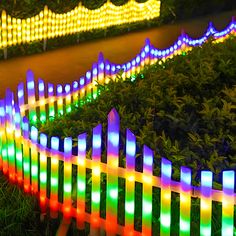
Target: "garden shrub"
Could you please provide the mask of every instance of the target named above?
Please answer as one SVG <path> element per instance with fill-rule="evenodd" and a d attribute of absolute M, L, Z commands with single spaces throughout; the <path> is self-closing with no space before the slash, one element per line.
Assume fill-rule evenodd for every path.
<path fill-rule="evenodd" d="M 136 134 L 139 147 L 145 144 L 151 147 L 155 152 L 155 159 L 158 164 L 160 157 L 165 156 L 173 162 L 174 170 L 174 178 L 179 178 L 179 167 L 185 165 L 193 169 L 194 181 L 199 182 L 199 170 L 208 169 L 215 173 L 217 182 L 221 179 L 220 174 L 223 169 L 231 169 L 236 168 L 235 124 L 236 118 L 236 67 L 236 38 L 232 37 L 225 42 L 220 44 L 207 43 L 201 47 L 195 48 L 186 56 L 177 56 L 162 63 L 146 67 L 143 71 L 134 78 L 123 81 L 119 76 L 113 81 L 106 85 L 99 85 L 100 94 L 97 99 L 78 108 L 74 108 L 73 112 L 62 117 L 56 117 L 54 121 L 48 122 L 40 127 L 40 132 L 45 132 L 50 136 L 56 135 L 62 137 L 71 136 L 75 139 L 78 134 L 87 131 L 91 134 L 91 130 L 99 123 L 103 124 L 105 133 L 108 112 L 115 106 L 121 118 L 122 139 L 125 137 L 125 129 L 129 128 Z M 157 175 L 160 168 L 156 168 Z M 139 149 L 139 157 L 142 151 Z"/>

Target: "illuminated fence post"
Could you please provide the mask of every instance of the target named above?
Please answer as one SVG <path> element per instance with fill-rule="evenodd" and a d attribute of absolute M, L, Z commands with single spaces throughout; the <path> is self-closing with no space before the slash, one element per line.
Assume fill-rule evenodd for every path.
<path fill-rule="evenodd" d="M 99 53 L 98 62 L 98 83 L 103 85 L 105 81 L 104 80 L 105 76 L 104 72 L 105 74 L 105 67 L 104 58 L 102 53 Z M 94 100 L 97 96 L 99 91 L 94 92 L 96 91 L 94 91 L 93 96 Z"/>
<path fill-rule="evenodd" d="M 200 210 L 200 235 L 203 236 L 209 236 L 211 235 L 211 231 L 212 211 L 212 179 L 213 177 L 212 172 L 208 171 L 202 171 L 201 174 L 201 191 Z"/>
<path fill-rule="evenodd" d="M 98 64 L 96 63 L 94 63 L 92 67 L 92 87 L 89 85 L 87 85 L 87 100 L 93 99 L 93 95 L 95 94 L 95 99 L 97 95 L 97 85 L 99 81 L 97 80 L 99 79 L 98 74 L 99 70 L 98 72 Z"/>
<path fill-rule="evenodd" d="M 46 195 L 47 189 L 47 159 L 46 152 L 45 150 L 47 146 L 47 137 L 45 134 L 41 133 L 40 136 L 40 144 L 41 146 L 39 154 L 40 173 L 39 175 L 40 187 L 40 207 L 42 212 L 46 212 Z"/>
<path fill-rule="evenodd" d="M 153 151 L 145 145 L 144 144 L 143 153 L 143 190 L 142 209 L 142 232 L 144 236 L 152 235 L 152 186 L 153 166 Z"/>
<path fill-rule="evenodd" d="M 111 76 L 111 66 L 109 60 L 105 60 L 105 83 L 109 83 Z"/>
<path fill-rule="evenodd" d="M 83 105 L 83 101 L 86 97 L 86 93 L 85 88 L 87 81 L 89 84 L 88 80 L 91 80 L 91 72 L 89 71 L 87 72 L 86 73 L 86 77 L 80 77 L 79 82 L 79 92 L 78 90 L 79 97 L 78 102 L 79 106 L 82 106 Z"/>
<path fill-rule="evenodd" d="M 235 176 L 235 172 L 233 171 L 223 171 L 223 188 L 222 207 L 222 231 L 221 229 L 222 235 L 233 236 L 234 234 L 234 192 Z"/>
<path fill-rule="evenodd" d="M 136 146 L 136 139 L 133 133 L 128 129 L 127 128 L 126 135 L 126 180 L 125 201 L 125 235 L 127 232 L 129 236 L 134 230 L 134 211 L 135 205 L 134 201 L 135 195 L 135 166 Z"/>
<path fill-rule="evenodd" d="M 113 108 L 109 114 L 108 116 L 107 141 L 107 167 L 114 168 L 111 172 L 108 168 L 107 175 L 107 181 L 106 204 L 106 230 L 107 232 L 112 234 L 117 232 L 117 219 L 118 197 L 118 175 L 117 171 L 119 156 L 119 133 L 120 121 L 119 116 L 116 110 Z"/>
<path fill-rule="evenodd" d="M 5 104 L 5 108 L 6 124 L 6 128 L 7 146 L 8 166 L 9 170 L 9 175 L 10 181 L 15 181 L 16 174 L 15 169 L 15 152 L 14 135 L 13 116 L 13 105 L 14 103 L 13 94 L 8 88 L 6 91 Z"/>
<path fill-rule="evenodd" d="M 161 204 L 160 209 L 161 207 L 160 220 L 160 235 L 162 236 L 166 236 L 170 235 L 171 217 L 171 191 L 170 187 L 171 183 L 171 178 L 172 166 L 171 162 L 164 158 L 162 158 L 161 169 Z"/>
<path fill-rule="evenodd" d="M 27 118 L 25 117 L 24 116 L 22 125 L 23 133 L 23 164 L 24 182 L 24 190 L 25 192 L 29 192 L 30 190 L 30 163 L 29 142 L 29 122 Z"/>
<path fill-rule="evenodd" d="M 63 99 L 62 94 L 63 96 L 63 90 L 62 85 L 58 84 L 57 87 L 57 114 L 59 115 L 63 115 L 64 111 L 63 113 Z"/>
<path fill-rule="evenodd" d="M 191 171 L 190 169 L 185 167 L 181 167 L 181 181 L 180 186 L 181 184 L 180 195 L 180 236 L 185 236 L 190 235 L 190 224 L 191 204 Z"/>
<path fill-rule="evenodd" d="M 30 134 L 32 143 L 31 150 L 31 183 L 32 185 L 31 190 L 33 193 L 37 193 L 38 191 L 38 176 L 39 172 L 38 167 L 38 150 L 36 145 L 38 142 L 38 129 L 33 126 L 32 125 Z"/>
<path fill-rule="evenodd" d="M 38 90 L 40 105 L 40 111 L 38 115 L 39 115 L 39 118 L 41 122 L 45 122 L 46 120 L 46 114 L 45 99 L 45 84 L 43 80 L 41 79 L 39 79 L 38 82 Z"/>
<path fill-rule="evenodd" d="M 79 229 L 84 229 L 85 212 L 85 208 L 86 188 L 86 168 L 85 164 L 86 154 L 86 133 L 85 133 L 78 136 L 78 157 L 77 161 L 78 165 L 77 182 L 77 225 Z"/>
<path fill-rule="evenodd" d="M 54 88 L 53 84 L 49 83 L 48 84 L 48 100 L 49 98 L 48 107 L 48 117 L 49 119 L 54 117 L 55 115 L 55 109 L 54 100 L 55 102 L 54 97 Z"/>
<path fill-rule="evenodd" d="M 79 88 L 79 84 L 78 81 L 74 81 L 72 85 L 73 93 L 73 104 L 74 106 L 78 106 L 78 101 L 79 103 L 78 99 L 79 101 L 79 90 L 78 92 Z"/>
<path fill-rule="evenodd" d="M 19 184 L 21 184 L 23 180 L 23 173 L 22 152 L 21 135 L 21 119 L 20 109 L 18 105 L 19 104 L 15 104 L 14 108 L 15 112 L 14 117 L 15 130 L 14 135 L 15 144 L 16 160 L 16 164 L 17 180 Z"/>
<path fill-rule="evenodd" d="M 51 210 L 50 215 L 52 218 L 56 218 L 58 215 L 58 191 L 59 173 L 59 161 L 57 156 L 59 148 L 59 138 L 57 137 L 52 137 L 51 140 L 51 169 L 50 188 L 51 186 L 50 193 L 50 208 Z"/>
<path fill-rule="evenodd" d="M 3 173 L 6 175 L 8 172 L 8 162 L 7 149 L 7 145 L 6 128 L 6 118 L 5 113 L 6 115 L 5 108 L 5 100 L 3 99 L 4 100 L 0 100 L 0 107 L 1 125 L 0 127 L 1 131 L 1 151 L 2 163 Z"/>
<path fill-rule="evenodd" d="M 27 76 L 27 87 L 28 99 L 28 103 L 30 107 L 29 110 L 29 119 L 34 123 L 35 123 L 37 118 L 36 113 L 35 106 L 34 108 L 35 100 L 35 86 L 34 75 L 32 71 L 30 70 L 28 70 L 27 73 L 26 78 Z"/>
<path fill-rule="evenodd" d="M 72 112 L 71 111 L 72 99 L 71 94 L 72 90 L 71 92 L 71 86 L 68 84 L 65 85 L 65 90 L 66 100 L 65 98 L 66 102 L 66 113 Z"/>
<path fill-rule="evenodd" d="M 19 107 L 23 106 L 25 104 L 25 100 L 24 87 L 24 83 L 22 82 L 20 83 L 19 84 L 17 89 L 17 93 L 18 103 Z M 24 113 L 21 115 L 23 116 L 26 114 Z"/>
<path fill-rule="evenodd" d="M 68 137 L 64 139 L 64 177 L 63 196 L 63 206 L 64 204 L 63 210 L 63 214 L 65 218 L 65 219 L 69 220 L 71 215 L 72 199 L 71 200 L 72 186 L 72 164 L 71 160 L 72 154 L 72 138 L 70 137 Z"/>
<path fill-rule="evenodd" d="M 93 162 L 92 171 L 92 194 L 91 217 L 91 221 L 92 229 L 94 230 L 93 234 L 98 234 L 98 232 L 100 224 L 100 194 L 101 190 L 100 183 L 101 179 L 100 164 L 101 158 L 102 130 L 102 126 L 100 123 L 98 126 L 93 129 L 92 148 L 92 158 Z"/>

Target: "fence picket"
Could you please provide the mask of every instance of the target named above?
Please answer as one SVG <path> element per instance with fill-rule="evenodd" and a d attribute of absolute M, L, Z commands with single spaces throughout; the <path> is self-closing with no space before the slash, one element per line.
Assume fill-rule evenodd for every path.
<path fill-rule="evenodd" d="M 222 235 L 233 236 L 234 234 L 234 194 L 235 176 L 235 172 L 233 171 L 223 171 L 223 187 L 222 206 L 222 227 L 221 231 Z"/>
<path fill-rule="evenodd" d="M 46 150 L 48 140 L 47 136 L 45 134 L 41 133 L 40 136 L 40 146 L 43 148 L 40 148 L 39 153 L 39 163 L 40 169 L 39 174 L 39 178 L 40 184 L 39 182 L 40 188 L 40 195 L 39 193 L 40 199 L 40 207 L 42 212 L 44 213 L 46 212 L 46 208 L 47 186 L 47 158 L 45 148 Z"/>
<path fill-rule="evenodd" d="M 162 158 L 161 167 L 161 202 L 160 209 L 161 207 L 160 220 L 160 235 L 163 236 L 168 236 L 170 235 L 171 217 L 171 190 L 170 188 L 171 184 L 171 180 L 172 166 L 171 162 L 164 158 Z"/>
<path fill-rule="evenodd" d="M 191 204 L 191 171 L 190 169 L 185 167 L 181 167 L 181 178 L 180 186 L 181 184 L 180 196 L 180 236 L 186 236 L 190 235 L 190 224 Z"/>
<path fill-rule="evenodd" d="M 136 146 L 136 139 L 133 133 L 128 129 L 127 128 L 126 135 L 126 179 L 125 200 L 125 225 L 126 229 L 125 230 L 124 235 L 130 235 L 129 233 L 133 232 L 134 232 L 134 215 L 135 205 L 134 201 L 135 197 L 135 166 Z"/>
<path fill-rule="evenodd" d="M 41 79 L 39 79 L 38 82 L 38 92 L 39 96 L 40 106 L 38 117 L 41 122 L 44 123 L 46 120 L 46 114 L 45 93 L 45 84 L 43 80 Z"/>
<path fill-rule="evenodd" d="M 200 210 L 200 235 L 202 236 L 206 236 L 211 235 L 211 231 L 212 205 L 212 182 L 213 176 L 212 172 L 208 171 L 202 171 L 201 174 L 201 191 Z"/>
<path fill-rule="evenodd" d="M 152 184 L 153 168 L 153 160 L 154 156 L 153 155 L 153 151 L 145 145 L 144 144 L 143 153 L 143 188 L 142 207 L 142 234 L 146 236 L 151 236 L 152 234 L 152 190 L 153 182 Z"/>
<path fill-rule="evenodd" d="M 100 124 L 93 129 L 92 146 L 92 162 L 93 160 L 92 169 L 92 192 L 91 219 L 91 227 L 93 231 L 89 234 L 94 235 L 99 235 L 99 227 L 101 223 L 100 220 L 100 202 L 101 198 L 100 194 L 101 190 L 100 184 L 101 180 L 101 173 L 100 169 L 102 141 L 102 125 Z"/>
<path fill-rule="evenodd" d="M 6 115 L 5 108 L 5 99 L 1 99 L 3 100 L 0 100 L 0 107 L 1 125 L 1 155 L 2 163 L 3 173 L 6 174 L 8 173 L 8 162 L 7 149 L 7 145 L 6 128 L 6 118 L 5 113 Z"/>
<path fill-rule="evenodd" d="M 70 137 L 68 137 L 64 139 L 64 173 L 63 192 L 63 215 L 66 220 L 68 220 L 69 219 L 71 214 L 72 200 L 71 196 L 72 190 L 72 165 L 71 161 L 72 151 L 72 138 Z"/>
<path fill-rule="evenodd" d="M 27 83 L 27 87 L 28 103 L 30 105 L 29 112 L 29 119 L 33 124 L 35 123 L 37 119 L 36 112 L 36 107 L 34 105 L 36 100 L 35 97 L 35 84 L 34 75 L 32 71 L 30 70 L 28 70 L 26 75 Z"/>
<path fill-rule="evenodd" d="M 38 178 L 39 172 L 38 153 L 39 151 L 36 144 L 38 143 L 38 129 L 33 126 L 31 126 L 30 135 L 31 141 L 33 145 L 31 147 L 31 190 L 33 193 L 37 193 L 38 191 Z"/>
<path fill-rule="evenodd" d="M 119 131 L 120 123 L 119 116 L 116 110 L 112 109 L 108 116 L 107 139 L 107 167 L 114 169 L 112 171 L 108 169 L 107 170 L 107 182 L 106 205 L 106 229 L 108 233 L 108 235 L 114 235 L 117 231 L 117 219 L 118 197 L 118 178 L 117 171 L 119 156 Z"/>
<path fill-rule="evenodd" d="M 58 194 L 59 176 L 59 161 L 57 157 L 58 152 L 59 148 L 59 138 L 57 137 L 51 137 L 51 160 L 50 187 L 50 216 L 53 218 L 57 218 L 58 214 Z"/>
<path fill-rule="evenodd" d="M 78 167 L 77 180 L 77 225 L 79 229 L 84 229 L 85 219 L 85 209 L 86 189 L 86 168 L 85 164 L 86 154 L 86 133 L 85 133 L 78 136 L 78 152 L 77 163 Z"/>
<path fill-rule="evenodd" d="M 55 106 L 54 91 L 54 85 L 50 83 L 48 83 L 48 100 L 49 98 L 48 107 L 48 119 L 53 118 L 55 115 Z"/>
<path fill-rule="evenodd" d="M 25 117 L 23 117 L 22 129 L 23 131 L 23 158 L 23 165 L 24 183 L 24 191 L 26 192 L 30 192 L 30 172 L 31 168 L 30 161 L 30 153 L 29 148 L 30 150 L 29 139 L 29 122 L 27 118 Z"/>
<path fill-rule="evenodd" d="M 13 107 L 14 103 L 13 92 L 11 92 L 8 88 L 6 91 L 5 104 L 5 108 L 6 124 L 6 128 L 7 148 L 8 163 L 9 173 L 9 179 L 13 182 L 15 182 L 16 174 L 15 167 L 15 149 L 14 136 L 13 117 Z"/>

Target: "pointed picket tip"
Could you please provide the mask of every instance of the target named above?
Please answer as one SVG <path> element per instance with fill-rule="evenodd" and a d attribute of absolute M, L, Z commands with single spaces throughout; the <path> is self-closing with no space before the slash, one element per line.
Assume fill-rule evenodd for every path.
<path fill-rule="evenodd" d="M 151 43 L 150 44 L 150 40 L 151 39 L 147 38 L 145 40 L 145 45 L 150 45 Z"/>
<path fill-rule="evenodd" d="M 98 63 L 103 62 L 104 62 L 104 56 L 102 52 L 100 52 L 98 56 Z"/>
<path fill-rule="evenodd" d="M 30 69 L 28 69 L 26 73 L 27 82 L 29 80 L 34 80 L 34 74 L 32 70 Z"/>
<path fill-rule="evenodd" d="M 119 115 L 116 109 L 115 108 L 111 108 L 113 109 L 109 112 L 108 117 L 108 119 L 110 122 L 119 121 Z"/>

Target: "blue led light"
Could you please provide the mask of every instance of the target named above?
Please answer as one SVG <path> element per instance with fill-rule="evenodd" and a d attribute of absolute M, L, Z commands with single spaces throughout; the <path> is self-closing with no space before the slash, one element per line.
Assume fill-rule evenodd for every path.
<path fill-rule="evenodd" d="M 85 81 L 84 77 L 81 77 L 80 80 L 80 85 L 83 86 L 85 82 Z"/>
<path fill-rule="evenodd" d="M 100 69 L 103 70 L 104 70 L 104 63 L 101 63 L 99 66 Z"/>
<path fill-rule="evenodd" d="M 140 60 L 140 56 L 137 56 L 136 59 L 136 63 L 139 64 L 141 59 Z"/>
<path fill-rule="evenodd" d="M 73 88 L 76 89 L 78 88 L 78 83 L 79 82 L 75 81 L 73 83 Z"/>
<path fill-rule="evenodd" d="M 39 88 L 38 86 L 40 92 L 43 92 L 44 90 L 44 83 L 43 82 L 39 82 L 39 86 L 38 84 Z"/>
<path fill-rule="evenodd" d="M 148 53 L 150 49 L 149 46 L 150 45 L 146 45 L 144 49 L 146 53 Z"/>
<path fill-rule="evenodd" d="M 108 65 L 110 64 L 106 65 L 106 70 L 109 71 L 110 69 L 110 65 Z"/>
<path fill-rule="evenodd" d="M 62 93 L 62 86 L 60 85 L 57 86 L 57 91 L 59 94 Z"/>
<path fill-rule="evenodd" d="M 87 70 L 86 75 L 87 80 L 90 80 L 91 78 L 91 73 L 92 72 L 88 71 Z"/>
<path fill-rule="evenodd" d="M 65 86 L 65 92 L 68 93 L 70 92 L 70 85 L 68 84 L 66 85 Z"/>
<path fill-rule="evenodd" d="M 98 73 L 98 72 L 97 68 L 94 68 L 93 71 L 93 75 L 97 75 Z"/>
<path fill-rule="evenodd" d="M 131 63 L 129 61 L 126 66 L 127 68 L 128 71 L 131 67 Z"/>
<path fill-rule="evenodd" d="M 18 97 L 21 98 L 25 95 L 24 94 L 23 90 L 18 90 Z"/>

